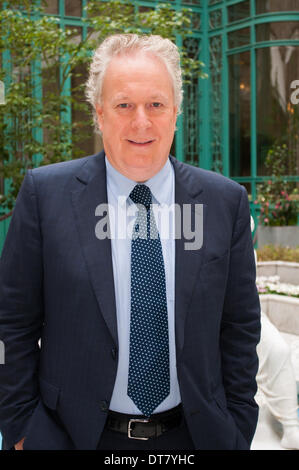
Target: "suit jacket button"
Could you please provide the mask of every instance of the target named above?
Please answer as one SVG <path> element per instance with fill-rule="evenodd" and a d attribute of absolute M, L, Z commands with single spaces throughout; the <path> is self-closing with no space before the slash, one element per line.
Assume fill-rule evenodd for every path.
<path fill-rule="evenodd" d="M 101 411 L 107 411 L 108 409 L 108 402 L 105 400 L 104 400 L 100 402 L 100 407 Z"/>
<path fill-rule="evenodd" d="M 112 358 L 115 360 L 117 356 L 117 348 L 112 348 L 111 351 Z"/>

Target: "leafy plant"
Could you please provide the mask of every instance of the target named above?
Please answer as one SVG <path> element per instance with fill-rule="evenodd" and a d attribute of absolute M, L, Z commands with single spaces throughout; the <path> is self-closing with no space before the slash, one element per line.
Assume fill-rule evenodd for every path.
<path fill-rule="evenodd" d="M 120 32 L 153 33 L 172 39 L 181 38 L 183 45 L 186 37 L 191 34 L 191 10 L 186 8 L 176 11 L 170 4 L 160 3 L 154 8 L 139 8 L 137 2 L 129 0 L 121 1 L 90 0 L 86 7 L 86 23 L 88 27 L 88 36 L 78 42 L 78 32 L 75 28 L 63 30 L 60 26 L 58 18 L 43 14 L 46 1 L 12 0 L 8 2 L 0 2 L 0 48 L 3 58 L 0 76 L 6 87 L 5 104 L 0 106 L 0 180 L 5 181 L 5 189 L 0 187 L 0 221 L 10 216 L 26 170 L 33 167 L 84 156 L 79 144 L 89 137 L 93 127 L 91 115 L 83 93 L 85 75 L 92 52 L 107 35 Z M 182 45 L 181 53 L 184 78 L 186 82 L 194 77 L 204 77 L 202 70 L 203 64 L 197 60 L 189 57 Z M 79 110 L 82 120 L 71 121 L 70 116 L 71 110 Z"/>
<path fill-rule="evenodd" d="M 16 2 L 7 9 L 0 11 L 0 46 L 4 59 L 0 79 L 6 84 L 5 105 L 0 106 L 0 174 L 8 183 L 8 190 L 1 194 L 1 219 L 10 215 L 26 170 L 35 166 L 78 157 L 80 153 L 75 144 L 83 136 L 72 133 L 72 125 L 65 117 L 65 113 L 69 106 L 77 104 L 65 91 L 65 83 L 79 60 L 76 54 L 77 45 L 72 42 L 74 31 L 62 31 L 56 18 L 40 15 L 40 9 L 33 9 L 33 5 L 28 2 L 20 2 L 19 9 Z M 57 80 L 58 62 L 62 64 L 60 76 Z"/>
<path fill-rule="evenodd" d="M 299 209 L 298 190 L 295 183 L 286 180 L 285 175 L 290 174 L 296 174 L 296 168 L 294 164 L 295 159 L 290 158 L 288 146 L 285 144 L 280 145 L 275 145 L 268 153 L 266 158 L 265 165 L 271 173 L 272 178 L 258 186 L 258 192 L 259 196 L 255 203 L 260 205 L 260 220 L 263 225 L 275 226 L 292 225 L 296 225 L 297 221 L 297 216 Z"/>
<path fill-rule="evenodd" d="M 287 247 L 280 245 L 266 245 L 256 250 L 257 252 L 257 257 L 258 261 L 280 261 L 295 262 L 299 262 L 299 241 L 298 243 L 298 247 L 294 248 Z"/>

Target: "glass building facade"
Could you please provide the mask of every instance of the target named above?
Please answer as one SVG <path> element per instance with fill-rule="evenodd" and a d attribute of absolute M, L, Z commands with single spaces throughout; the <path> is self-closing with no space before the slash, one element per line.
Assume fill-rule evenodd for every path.
<path fill-rule="evenodd" d="M 299 140 L 298 136 L 299 122 L 299 94 L 295 92 L 299 85 L 299 0 L 168 0 L 174 9 L 180 9 L 185 6 L 192 9 L 192 35 L 184 40 L 189 54 L 205 63 L 204 72 L 208 74 L 208 79 L 194 78 L 185 88 L 183 113 L 179 116 L 178 125 L 172 152 L 179 160 L 221 173 L 245 186 L 248 192 L 253 216 L 257 219 L 258 211 L 254 202 L 257 197 L 260 183 L 270 178 L 265 163 L 266 154 L 275 145 L 286 144 L 289 151 L 290 165 L 286 180 L 291 181 L 299 187 Z M 48 0 L 47 13 L 59 16 L 61 28 L 78 28 L 78 40 L 87 34 L 87 26 L 82 21 L 87 0 Z M 87 154 L 94 153 L 102 148 L 99 138 L 92 135 L 82 143 Z M 153 8 L 160 2 L 153 0 L 139 0 L 138 8 Z M 0 241 L 4 239 L 10 220 L 0 222 Z M 79 119 L 78 111 L 70 109 L 66 115 L 69 120 Z"/>

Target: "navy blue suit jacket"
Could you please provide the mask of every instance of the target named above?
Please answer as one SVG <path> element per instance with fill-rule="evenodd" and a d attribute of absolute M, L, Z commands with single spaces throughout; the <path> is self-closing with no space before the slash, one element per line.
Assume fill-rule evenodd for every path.
<path fill-rule="evenodd" d="M 5 364 L 0 366 L 0 429 L 7 449 L 25 436 L 24 449 L 96 449 L 105 423 L 116 376 L 118 353 L 118 337 L 110 240 L 95 237 L 95 207 L 107 201 L 105 159 L 102 153 L 84 158 L 37 168 L 27 173 L 19 193 L 2 254 L 0 274 L 0 339 L 5 343 Z M 196 449 L 249 449 L 256 427 L 258 408 L 254 400 L 258 363 L 256 348 L 260 333 L 260 306 L 255 281 L 255 265 L 250 226 L 250 218 L 247 192 L 242 186 L 218 174 L 184 164 L 170 157 L 175 171 L 175 200 L 177 204 L 203 205 L 203 247 L 198 250 L 184 250 L 184 238 L 176 240 L 175 299 L 175 318 L 177 369 L 183 409 Z"/>

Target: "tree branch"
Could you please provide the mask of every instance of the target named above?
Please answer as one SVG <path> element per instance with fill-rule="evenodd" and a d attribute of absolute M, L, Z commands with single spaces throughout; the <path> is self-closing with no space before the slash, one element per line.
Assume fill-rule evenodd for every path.
<path fill-rule="evenodd" d="M 1 216 L 0 217 L 0 222 L 8 218 L 12 215 L 13 211 L 12 209 L 11 211 L 6 214 L 5 214 Z"/>

